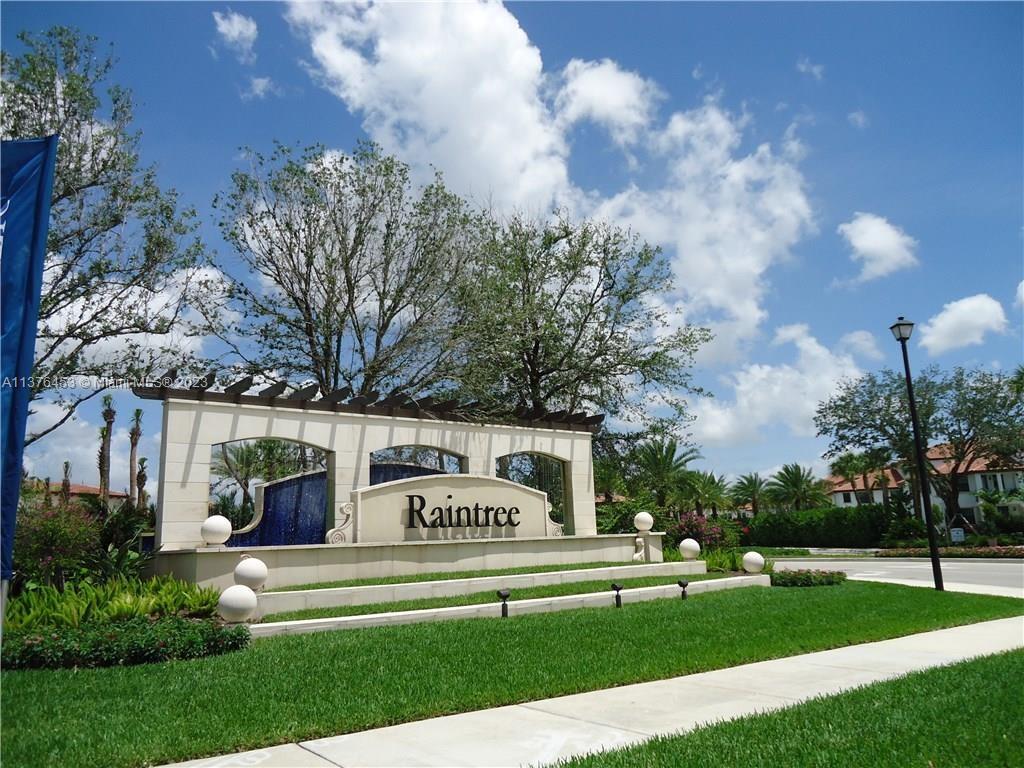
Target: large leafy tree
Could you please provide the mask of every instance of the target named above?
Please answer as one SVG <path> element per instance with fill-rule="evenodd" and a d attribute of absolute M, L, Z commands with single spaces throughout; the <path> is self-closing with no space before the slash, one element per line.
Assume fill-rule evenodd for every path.
<path fill-rule="evenodd" d="M 138 379 L 166 366 L 182 368 L 194 363 L 196 345 L 186 342 L 192 330 L 183 320 L 193 298 L 208 289 L 212 274 L 201 269 L 202 247 L 195 235 L 195 212 L 179 208 L 175 192 L 160 189 L 154 168 L 145 166 L 140 159 L 140 134 L 132 129 L 133 105 L 130 92 L 108 81 L 115 61 L 110 54 L 97 50 L 97 39 L 65 27 L 54 27 L 40 34 L 22 33 L 18 37 L 25 50 L 19 55 L 1 52 L 2 138 L 19 139 L 59 134 L 34 364 L 34 398 L 50 397 L 63 409 L 25 442 L 29 445 L 70 419 L 79 405 L 107 389 L 112 379 Z M 66 387 L 69 376 L 92 379 L 89 387 Z"/>
<path fill-rule="evenodd" d="M 959 512 L 959 480 L 978 458 L 996 465 L 1014 466 L 1024 458 L 1024 401 L 1016 394 L 1013 377 L 997 372 L 957 368 L 949 372 L 929 368 L 915 376 L 915 392 L 923 440 L 936 448 L 928 468 L 932 484 L 945 503 L 947 515 L 952 516 Z M 818 406 L 816 421 L 819 434 L 831 437 L 830 452 L 835 455 L 847 450 L 867 450 L 897 456 L 918 487 L 904 377 L 892 371 L 883 371 L 843 383 L 836 394 Z M 919 493 L 915 491 L 915 508 L 920 513 Z"/>
<path fill-rule="evenodd" d="M 771 502 L 783 508 L 793 510 L 811 509 L 830 504 L 828 482 L 816 478 L 811 470 L 794 463 L 784 465 L 771 479 L 767 485 L 767 495 Z"/>
<path fill-rule="evenodd" d="M 659 297 L 672 288 L 670 269 L 660 252 L 617 227 L 588 221 L 576 222 L 563 215 L 543 222 L 515 216 L 494 228 L 463 296 L 465 315 L 461 331 L 466 357 L 460 383 L 467 394 L 499 408 L 517 407 L 533 412 L 594 409 L 615 413 L 626 410 L 646 411 L 639 397 L 646 392 L 684 414 L 683 394 L 691 389 L 690 368 L 695 351 L 711 337 L 706 329 L 674 322 Z"/>
<path fill-rule="evenodd" d="M 270 156 L 249 151 L 250 168 L 234 173 L 230 190 L 215 201 L 223 234 L 246 269 L 231 288 L 232 305 L 242 318 L 241 324 L 211 325 L 251 369 L 314 379 L 324 393 L 346 385 L 358 394 L 402 388 L 412 393 L 446 386 L 457 372 L 460 356 L 452 333 L 460 318 L 458 297 L 469 260 L 478 251 L 480 224 L 460 199 L 446 189 L 439 176 L 424 188 L 414 188 L 408 167 L 369 144 L 348 155 L 315 146 L 299 151 L 279 145 Z"/>
<path fill-rule="evenodd" d="M 846 452 L 887 448 L 893 456 L 900 457 L 914 489 L 914 506 L 919 517 L 922 513 L 916 467 L 913 458 L 914 446 L 904 374 L 886 369 L 841 382 L 835 393 L 816 407 L 815 423 L 819 435 L 830 437 L 830 443 L 826 457 L 834 458 Z M 922 435 L 927 444 L 935 435 L 934 421 L 937 407 L 938 370 L 930 367 L 915 376 L 915 396 Z"/>

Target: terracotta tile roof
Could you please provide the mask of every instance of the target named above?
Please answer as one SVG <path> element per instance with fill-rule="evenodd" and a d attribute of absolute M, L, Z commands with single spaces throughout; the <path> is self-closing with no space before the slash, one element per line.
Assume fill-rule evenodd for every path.
<path fill-rule="evenodd" d="M 852 485 L 844 478 L 836 476 L 829 476 L 828 481 L 832 484 L 832 493 L 862 491 L 866 490 L 862 476 L 856 477 Z M 902 485 L 905 478 L 895 466 L 891 466 L 884 469 L 889 488 L 894 489 Z M 880 489 L 882 485 L 877 472 L 868 475 L 868 483 L 870 487 Z"/>
<path fill-rule="evenodd" d="M 69 488 L 72 496 L 81 496 L 88 495 L 99 496 L 100 492 L 100 488 L 96 486 L 72 483 Z M 113 498 L 127 498 L 128 494 L 123 491 L 110 490 L 109 495 Z M 59 493 L 61 490 L 61 483 L 55 483 L 51 482 L 50 487 L 52 493 Z"/>
<path fill-rule="evenodd" d="M 961 467 L 960 472 L 964 474 L 992 471 L 1019 471 L 1024 470 L 1024 466 L 1006 466 L 996 462 L 990 457 L 971 458 L 966 467 Z M 935 467 L 941 473 L 945 474 L 950 472 L 952 468 L 952 462 L 950 458 L 951 451 L 949 444 L 939 444 L 928 449 L 925 456 Z"/>

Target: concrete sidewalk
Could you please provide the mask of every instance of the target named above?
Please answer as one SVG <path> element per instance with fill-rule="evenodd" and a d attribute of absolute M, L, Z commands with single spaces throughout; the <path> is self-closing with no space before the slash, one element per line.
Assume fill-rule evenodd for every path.
<path fill-rule="evenodd" d="M 345 735 L 177 764 L 176 768 L 294 767 L 499 766 L 538 765 L 581 754 L 638 743 L 655 736 L 693 729 L 702 724 L 785 707 L 813 697 L 835 693 L 931 667 L 1024 647 L 1024 617 L 1015 617 L 686 676 L 438 718 Z"/>

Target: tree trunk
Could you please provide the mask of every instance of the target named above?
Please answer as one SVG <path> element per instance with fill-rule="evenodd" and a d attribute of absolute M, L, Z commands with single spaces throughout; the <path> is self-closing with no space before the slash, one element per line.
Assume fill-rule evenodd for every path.
<path fill-rule="evenodd" d="M 139 436 L 133 430 L 130 436 L 129 477 L 129 503 L 132 509 L 136 508 L 138 504 L 137 457 Z"/>
<path fill-rule="evenodd" d="M 100 499 L 105 509 L 109 504 L 109 478 L 110 470 L 109 466 L 110 454 L 110 432 L 109 427 L 104 426 L 100 431 L 101 443 L 98 460 L 99 480 L 99 495 Z"/>
<path fill-rule="evenodd" d="M 105 507 L 109 509 L 110 497 L 110 465 L 111 443 L 114 421 L 116 417 L 116 412 L 113 408 L 109 397 L 104 403 L 105 407 L 102 413 L 105 424 L 105 429 L 102 436 L 101 450 L 104 458 L 101 463 L 101 498 Z"/>

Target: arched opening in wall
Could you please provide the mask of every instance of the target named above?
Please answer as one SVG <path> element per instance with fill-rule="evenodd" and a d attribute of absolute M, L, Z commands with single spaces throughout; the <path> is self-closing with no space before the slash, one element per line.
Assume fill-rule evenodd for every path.
<path fill-rule="evenodd" d="M 326 533 L 328 508 L 327 451 L 297 442 L 273 438 L 231 441 L 212 446 L 210 472 L 210 514 L 221 514 L 231 520 L 233 533 L 226 545 L 238 547 L 311 544 L 323 544 Z"/>
<path fill-rule="evenodd" d="M 391 447 L 372 452 L 370 458 L 370 485 L 422 476 L 440 474 L 460 474 L 466 471 L 466 460 L 463 456 L 431 446 L 414 445 Z"/>
<path fill-rule="evenodd" d="M 546 493 L 548 498 L 550 519 L 558 523 L 564 523 L 565 501 L 565 463 L 558 459 L 544 454 L 528 452 L 522 452 L 499 457 L 496 461 L 496 475 L 500 478 L 506 479 Z"/>

